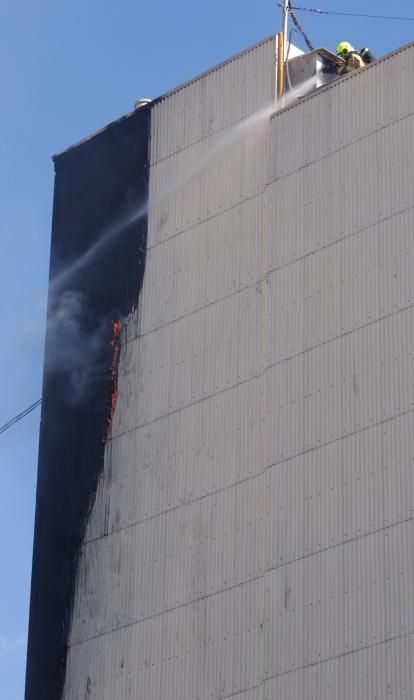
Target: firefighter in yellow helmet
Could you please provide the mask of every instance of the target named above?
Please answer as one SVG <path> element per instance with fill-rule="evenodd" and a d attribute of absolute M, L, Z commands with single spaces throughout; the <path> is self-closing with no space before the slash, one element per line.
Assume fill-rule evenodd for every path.
<path fill-rule="evenodd" d="M 336 55 L 343 59 L 344 63 L 342 63 L 335 68 L 338 75 L 343 75 L 354 70 L 361 68 L 373 62 L 376 59 L 368 48 L 364 48 L 359 52 L 354 49 L 350 43 L 344 41 L 339 43 L 336 49 Z"/>

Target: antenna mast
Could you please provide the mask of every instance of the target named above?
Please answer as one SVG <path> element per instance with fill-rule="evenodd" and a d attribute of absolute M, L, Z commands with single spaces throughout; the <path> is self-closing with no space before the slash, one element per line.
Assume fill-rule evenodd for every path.
<path fill-rule="evenodd" d="M 287 46 L 287 40 L 288 26 L 289 4 L 289 0 L 282 0 L 281 6 L 282 8 L 282 31 L 283 35 L 284 53 L 283 59 L 285 60 L 286 56 Z"/>

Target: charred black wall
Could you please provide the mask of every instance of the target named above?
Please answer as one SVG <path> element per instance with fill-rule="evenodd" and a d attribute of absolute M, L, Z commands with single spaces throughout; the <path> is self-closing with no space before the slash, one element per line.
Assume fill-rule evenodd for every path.
<path fill-rule="evenodd" d="M 45 365 L 39 457 L 25 700 L 57 700 L 61 697 L 64 680 L 68 635 L 79 551 L 87 518 L 103 463 L 106 430 L 111 391 L 111 319 L 125 317 L 137 303 L 144 272 L 147 224 L 146 217 L 120 228 L 116 235 L 80 269 L 68 276 L 49 299 L 49 319 L 62 294 L 69 291 L 80 295 L 84 309 L 85 344 L 88 334 L 100 329 L 100 342 L 93 355 L 92 378 L 83 394 L 75 399 L 64 368 L 47 369 L 56 364 L 52 355 L 54 351 L 50 333 L 46 333 Z M 95 136 L 55 158 L 55 185 L 50 274 L 51 279 L 78 259 L 112 226 L 139 207 L 147 198 L 150 105 L 113 124 Z"/>

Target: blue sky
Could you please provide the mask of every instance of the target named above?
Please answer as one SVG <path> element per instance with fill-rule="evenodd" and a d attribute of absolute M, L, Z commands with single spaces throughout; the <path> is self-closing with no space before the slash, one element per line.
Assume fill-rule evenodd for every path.
<path fill-rule="evenodd" d="M 41 396 L 44 315 L 48 273 L 53 184 L 53 169 L 50 156 L 132 109 L 134 100 L 142 96 L 155 97 L 268 35 L 280 24 L 276 0 L 211 0 L 204 2 L 153 0 L 144 4 L 134 0 L 120 0 L 116 3 L 105 0 L 37 0 L 2 0 L 0 7 L 0 73 L 1 77 L 0 144 L 0 239 L 2 248 L 1 309 L 3 330 L 0 357 L 3 378 L 0 425 Z M 0 550 L 1 556 L 0 597 L 0 697 L 5 700 L 20 700 L 23 696 L 36 482 L 39 415 L 39 409 L 0 437 Z M 414 38 L 414 22 L 389 22 L 297 13 L 315 45 L 333 49 L 339 40 L 348 40 L 357 47 L 367 45 L 379 56 Z M 412 0 L 390 3 L 384 0 L 347 0 L 298 0 L 292 4 L 342 11 L 414 16 Z"/>

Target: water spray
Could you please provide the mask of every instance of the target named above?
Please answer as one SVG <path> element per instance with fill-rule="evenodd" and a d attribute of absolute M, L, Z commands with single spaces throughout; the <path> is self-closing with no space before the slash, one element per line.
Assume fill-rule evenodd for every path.
<path fill-rule="evenodd" d="M 239 141 L 254 127 L 269 118 L 275 110 L 274 104 L 270 104 L 238 123 L 229 130 L 218 140 L 216 144 L 203 155 L 196 162 L 155 197 L 146 201 L 139 206 L 127 212 L 119 219 L 104 229 L 98 240 L 77 259 L 53 278 L 49 285 L 49 295 L 58 294 L 69 280 L 92 260 L 103 252 L 116 236 L 120 234 L 131 225 L 138 222 L 152 210 L 156 208 L 160 203 L 177 192 L 194 177 L 207 167 L 209 163 L 215 159 L 229 147 Z"/>
<path fill-rule="evenodd" d="M 123 214 L 123 216 L 103 230 L 98 240 L 76 260 L 51 280 L 49 287 L 49 294 L 53 294 L 62 290 L 68 280 L 102 252 L 118 234 L 139 221 L 164 200 L 171 196 L 206 167 L 209 163 L 220 155 L 227 148 L 238 141 L 251 129 L 281 109 L 286 108 L 305 93 L 312 85 L 312 78 L 303 82 L 300 86 L 302 95 L 298 94 L 292 87 L 287 65 L 289 59 L 290 41 L 288 43 L 288 20 L 291 9 L 290 0 L 282 0 L 279 4 L 282 11 L 282 30 L 276 36 L 276 99 L 274 103 L 265 107 L 225 132 L 224 136 L 179 177 L 156 196 Z M 285 90 L 285 70 L 289 84 L 289 91 Z"/>
<path fill-rule="evenodd" d="M 148 212 L 148 203 L 144 202 L 142 205 L 129 211 L 112 224 L 104 228 L 98 240 L 87 249 L 83 254 L 67 267 L 56 275 L 50 282 L 49 287 L 49 296 L 60 292 L 68 280 L 104 250 L 111 242 L 114 237 L 131 225 L 139 221 Z"/>

